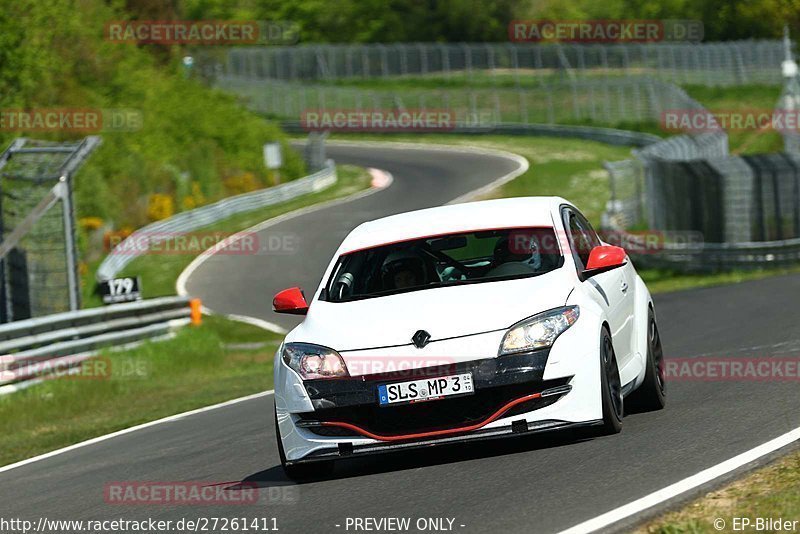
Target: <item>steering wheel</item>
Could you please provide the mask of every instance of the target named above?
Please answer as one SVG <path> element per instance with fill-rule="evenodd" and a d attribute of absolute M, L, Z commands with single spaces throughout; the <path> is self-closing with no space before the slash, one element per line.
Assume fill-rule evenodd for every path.
<path fill-rule="evenodd" d="M 332 291 L 332 296 L 338 300 L 343 300 L 352 295 L 352 291 L 354 283 L 354 276 L 350 273 L 344 273 L 335 281 Z"/>

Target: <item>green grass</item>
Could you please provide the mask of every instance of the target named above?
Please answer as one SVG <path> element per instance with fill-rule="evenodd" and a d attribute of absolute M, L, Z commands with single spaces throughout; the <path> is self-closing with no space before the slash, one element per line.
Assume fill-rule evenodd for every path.
<path fill-rule="evenodd" d="M 507 71 L 493 75 L 488 72 L 476 71 L 471 78 L 463 74 L 446 77 L 440 75 L 420 76 L 399 76 L 388 78 L 358 79 L 329 81 L 304 89 L 310 94 L 340 88 L 337 108 L 353 108 L 364 105 L 354 92 L 347 92 L 346 87 L 374 91 L 379 103 L 375 106 L 392 108 L 395 94 L 399 95 L 407 107 L 415 108 L 420 101 L 430 108 L 442 108 L 467 109 L 472 105 L 466 92 L 453 92 L 445 102 L 436 89 L 496 89 L 501 91 L 497 103 L 491 96 L 491 92 L 479 93 L 475 103 L 479 109 L 499 109 L 500 121 L 515 122 L 520 121 L 520 109 L 524 105 L 532 122 L 554 121 L 558 124 L 609 127 L 649 133 L 668 138 L 676 133 L 664 130 L 657 121 L 632 122 L 628 121 L 606 122 L 586 118 L 576 119 L 573 110 L 573 95 L 567 84 L 561 92 L 543 88 L 542 82 L 566 83 L 562 74 L 548 71 L 544 73 L 525 72 L 517 77 Z M 752 85 L 729 87 L 708 87 L 701 85 L 683 85 L 688 94 L 712 111 L 773 110 L 782 90 L 780 86 Z M 746 131 L 728 131 L 731 152 L 749 154 L 781 151 L 783 147 L 782 137 L 775 131 Z M 580 78 L 624 78 L 621 74 L 605 75 L 608 73 L 598 72 Z M 578 97 L 584 116 L 588 114 L 587 95 Z M 516 88 L 525 89 L 522 103 Z M 335 98 L 331 92 L 326 98 L 330 102 Z"/>
<path fill-rule="evenodd" d="M 514 89 L 519 88 L 536 89 L 544 85 L 569 83 L 570 79 L 566 71 L 555 69 L 519 69 L 516 74 L 513 70 L 498 69 L 494 72 L 486 70 L 474 70 L 471 74 L 466 71 L 451 71 L 450 76 L 440 73 L 434 73 L 426 75 L 402 75 L 385 78 L 358 78 L 331 80 L 317 79 L 314 84 L 333 86 L 380 90 L 403 91 L 418 89 L 454 89 L 463 88 L 476 89 L 507 88 Z M 579 80 L 624 80 L 628 78 L 623 70 L 614 71 L 598 69 L 596 72 L 586 71 L 579 76 Z"/>
<path fill-rule="evenodd" d="M 714 527 L 714 520 L 724 520 L 724 532 L 734 532 L 733 518 L 769 518 L 800 521 L 800 453 L 796 452 L 719 490 L 707 494 L 679 510 L 668 513 L 636 529 L 636 534 L 710 534 L 721 531 Z M 792 528 L 780 531 L 797 532 L 800 522 Z M 754 524 L 748 529 L 739 528 L 740 531 L 755 532 Z M 761 532 L 776 532 L 778 531 L 762 529 Z"/>
<path fill-rule="evenodd" d="M 688 94 L 712 112 L 749 111 L 768 111 L 774 109 L 780 96 L 782 90 L 781 86 L 750 85 L 731 87 L 708 87 L 696 85 L 689 85 L 684 87 Z M 779 152 L 783 150 L 783 139 L 777 131 L 728 131 L 731 153 L 753 154 L 760 153 Z"/>
<path fill-rule="evenodd" d="M 337 169 L 338 180 L 336 184 L 322 191 L 302 196 L 286 202 L 236 215 L 195 231 L 194 233 L 216 232 L 233 233 L 246 229 L 266 220 L 306 206 L 347 196 L 364 189 L 368 187 L 370 182 L 369 176 L 363 168 L 347 165 L 339 165 Z M 175 281 L 180 274 L 193 259 L 195 255 L 185 254 L 148 254 L 134 259 L 119 276 L 141 276 L 144 299 L 175 294 Z M 101 305 L 100 297 L 95 294 L 95 283 L 94 274 L 100 262 L 92 264 L 83 277 L 83 288 L 84 307 L 97 306 Z"/>
<path fill-rule="evenodd" d="M 174 339 L 146 343 L 140 347 L 124 351 L 101 351 L 100 361 L 110 362 L 110 371 L 94 379 L 62 378 L 48 381 L 0 398 L 0 466 L 108 433 L 170 415 L 270 389 L 272 385 L 273 356 L 282 337 L 252 326 L 212 316 L 204 317 L 202 326 L 179 329 Z M 257 345 L 241 347 L 240 343 L 253 343 Z"/>

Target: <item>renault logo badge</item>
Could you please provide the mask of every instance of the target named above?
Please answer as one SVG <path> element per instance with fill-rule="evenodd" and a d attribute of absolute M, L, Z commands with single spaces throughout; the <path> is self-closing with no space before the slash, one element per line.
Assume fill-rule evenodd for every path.
<path fill-rule="evenodd" d="M 413 336 L 411 340 L 415 346 L 419 349 L 423 348 L 430 342 L 431 336 L 427 331 L 423 330 L 418 330 Z"/>

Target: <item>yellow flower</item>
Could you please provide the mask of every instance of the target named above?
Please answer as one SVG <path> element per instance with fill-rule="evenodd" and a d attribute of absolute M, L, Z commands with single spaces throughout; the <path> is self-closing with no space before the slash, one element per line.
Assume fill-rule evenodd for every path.
<path fill-rule="evenodd" d="M 93 231 L 98 229 L 103 226 L 103 220 L 99 217 L 90 216 L 81 218 L 78 222 L 80 227 L 85 230 L 89 231 Z"/>
<path fill-rule="evenodd" d="M 147 213 L 150 220 L 155 221 L 161 220 L 169 217 L 174 214 L 174 202 L 171 196 L 167 194 L 155 193 L 149 196 Z"/>

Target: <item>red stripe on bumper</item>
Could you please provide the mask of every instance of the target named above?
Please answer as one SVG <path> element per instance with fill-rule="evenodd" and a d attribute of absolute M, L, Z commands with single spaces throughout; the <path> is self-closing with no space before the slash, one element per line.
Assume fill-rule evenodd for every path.
<path fill-rule="evenodd" d="M 536 393 L 521 397 L 509 402 L 483 421 L 472 425 L 449 429 L 410 434 L 387 436 L 375 434 L 355 425 L 346 422 L 330 421 L 321 422 L 321 425 L 339 427 L 348 429 L 375 440 L 391 442 L 396 441 L 412 440 L 444 436 L 477 430 L 489 424 L 499 418 L 505 413 L 518 404 L 541 397 L 541 393 Z"/>

